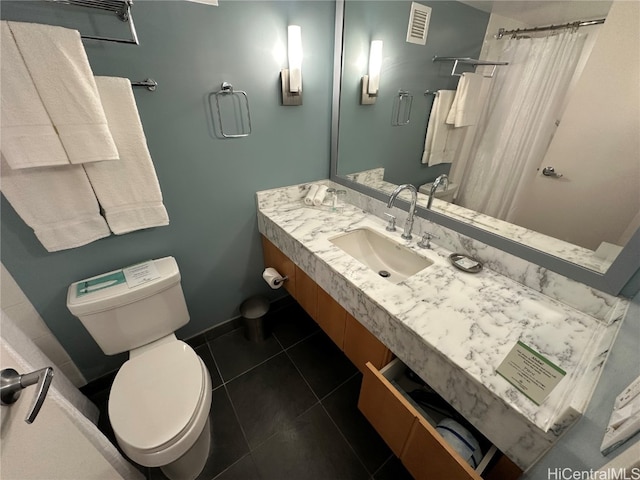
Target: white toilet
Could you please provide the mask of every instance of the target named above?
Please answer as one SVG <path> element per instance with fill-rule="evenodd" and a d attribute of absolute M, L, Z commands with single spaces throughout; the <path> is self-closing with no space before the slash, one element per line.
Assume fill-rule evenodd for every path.
<path fill-rule="evenodd" d="M 434 194 L 435 198 L 451 203 L 453 202 L 455 195 L 458 189 L 458 184 L 450 182 L 444 191 L 440 186 Z M 424 184 L 419 187 L 418 191 L 426 195 L 429 195 L 433 182 Z"/>
<path fill-rule="evenodd" d="M 210 375 L 205 365 L 192 348 L 175 337 L 174 332 L 190 320 L 180 282 L 180 274 L 174 257 L 164 257 L 128 269 L 118 270 L 73 283 L 68 289 L 67 307 L 80 320 L 107 356 L 129 351 L 129 360 L 124 363 L 118 372 L 111 388 L 108 405 L 110 421 L 119 446 L 130 459 L 143 466 L 160 467 L 165 475 L 172 480 L 190 480 L 196 478 L 203 468 L 208 457 L 211 438 L 209 423 L 212 389 Z"/>

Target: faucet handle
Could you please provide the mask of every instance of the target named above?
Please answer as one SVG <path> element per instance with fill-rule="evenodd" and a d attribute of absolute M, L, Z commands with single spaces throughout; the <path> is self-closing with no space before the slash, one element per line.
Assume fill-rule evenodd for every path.
<path fill-rule="evenodd" d="M 435 238 L 439 238 L 435 235 L 430 233 L 424 233 L 421 240 L 418 242 L 417 246 L 421 248 L 425 248 L 429 249 L 431 247 L 430 243 L 431 239 Z"/>
<path fill-rule="evenodd" d="M 384 213 L 388 218 L 388 224 L 386 228 L 386 230 L 392 232 L 396 231 L 396 218 L 395 216 L 388 213 Z"/>

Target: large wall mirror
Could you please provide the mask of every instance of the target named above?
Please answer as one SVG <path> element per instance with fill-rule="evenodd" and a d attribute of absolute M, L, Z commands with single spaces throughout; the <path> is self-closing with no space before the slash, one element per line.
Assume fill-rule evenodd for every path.
<path fill-rule="evenodd" d="M 470 1 L 340 0 L 337 7 L 332 166 L 332 179 L 384 201 L 395 186 L 409 182 L 420 189 L 421 205 L 426 205 L 431 183 L 440 175 L 448 175 L 449 189 L 437 189 L 431 209 L 418 208 L 419 215 L 608 293 L 617 294 L 640 267 L 640 92 L 639 10 L 633 1 Z M 373 41 L 382 41 L 381 72 L 371 70 Z M 585 21 L 581 27 L 536 31 L 531 28 Z"/>

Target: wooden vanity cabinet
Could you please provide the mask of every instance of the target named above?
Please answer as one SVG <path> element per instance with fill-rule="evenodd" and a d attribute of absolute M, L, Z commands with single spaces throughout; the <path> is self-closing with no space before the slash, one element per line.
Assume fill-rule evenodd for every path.
<path fill-rule="evenodd" d="M 284 285 L 287 290 L 300 305 L 319 325 L 323 330 L 345 354 L 361 371 L 365 371 L 365 363 L 370 362 L 378 368 L 382 368 L 391 358 L 391 351 L 372 334 L 355 318 L 351 315 L 310 277 L 267 239 L 263 235 L 262 240 L 265 266 L 275 268 L 283 275 L 287 275 L 288 279 Z"/>
<path fill-rule="evenodd" d="M 318 287 L 317 292 L 317 312 L 315 320 L 323 330 L 341 350 L 344 350 L 344 344 L 347 315 L 347 311 L 327 293 L 322 288 Z"/>
<path fill-rule="evenodd" d="M 314 319 L 316 319 L 318 303 L 317 292 L 319 288 L 312 278 L 297 266 L 295 266 L 295 293 L 292 294 L 303 309 Z"/>
<path fill-rule="evenodd" d="M 467 464 L 425 419 L 422 413 L 389 381 L 404 371 L 404 365 L 397 359 L 389 363 L 393 357 L 392 352 L 301 269 L 267 239 L 262 236 L 265 266 L 275 268 L 288 279 L 283 286 L 363 374 L 363 378 L 358 407 L 413 476 L 418 480 L 515 480 L 522 474 L 521 470 L 506 457 L 500 454 L 490 462 L 489 453 L 484 461 L 491 466 L 481 475 Z"/>
<path fill-rule="evenodd" d="M 383 344 L 359 322 L 351 315 L 347 313 L 346 320 L 344 342 L 344 353 L 360 371 L 364 373 L 367 369 L 366 365 L 368 361 L 377 368 L 381 368 L 388 364 L 392 357 L 391 351 Z"/>
<path fill-rule="evenodd" d="M 283 286 L 295 299 L 296 294 L 295 290 L 296 282 L 296 268 L 294 263 L 267 239 L 263 236 L 261 236 L 262 242 L 264 263 L 266 267 L 273 267 L 282 275 L 288 277 Z"/>

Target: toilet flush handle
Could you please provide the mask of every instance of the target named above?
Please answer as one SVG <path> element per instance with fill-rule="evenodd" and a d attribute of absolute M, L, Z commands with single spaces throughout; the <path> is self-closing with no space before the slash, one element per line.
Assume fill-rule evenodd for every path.
<path fill-rule="evenodd" d="M 17 401 L 22 390 L 31 385 L 37 384 L 37 392 L 32 405 L 24 421 L 29 424 L 33 423 L 40 410 L 44 401 L 53 377 L 54 372 L 52 367 L 47 367 L 21 376 L 16 370 L 9 368 L 0 371 L 0 403 L 3 405 L 11 405 Z"/>

